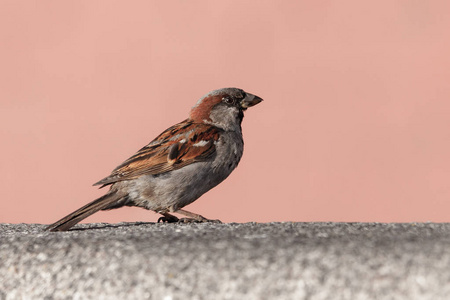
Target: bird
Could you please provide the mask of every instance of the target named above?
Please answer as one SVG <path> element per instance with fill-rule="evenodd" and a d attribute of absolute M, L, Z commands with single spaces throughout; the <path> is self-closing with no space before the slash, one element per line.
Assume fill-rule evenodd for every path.
<path fill-rule="evenodd" d="M 260 103 L 264 99 L 238 88 L 221 88 L 210 92 L 200 98 L 192 108 L 187 119 L 168 128 L 136 153 L 114 169 L 110 175 L 94 184 L 102 187 L 110 187 L 106 194 L 78 209 L 47 227 L 46 231 L 66 231 L 85 218 L 101 210 L 108 210 L 128 206 L 134 206 L 153 211 L 162 215 L 157 221 L 170 223 L 179 222 L 219 222 L 185 210 L 182 208 L 194 201 L 226 179 L 237 166 L 243 154 L 244 144 L 241 125 L 246 109 Z M 172 213 L 182 214 L 185 218 L 178 218 Z"/>

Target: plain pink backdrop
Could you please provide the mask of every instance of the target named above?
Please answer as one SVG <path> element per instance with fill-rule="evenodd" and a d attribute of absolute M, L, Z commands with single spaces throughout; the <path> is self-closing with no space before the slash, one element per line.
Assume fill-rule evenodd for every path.
<path fill-rule="evenodd" d="M 240 87 L 265 99 L 263 103 L 247 111 L 244 121 L 245 154 L 239 167 L 225 182 L 202 197 L 186 209 L 227 222 L 274 221 L 450 221 L 450 2 L 443 1 L 136 1 L 30 1 L 2 0 L 0 4 L 0 119 L 1 194 L 0 222 L 52 222 L 104 193 L 91 185 L 108 174 L 115 167 L 169 126 L 186 118 L 190 109 L 203 94 L 217 88 L 232 86 Z M 155 221 L 159 215 L 137 207 L 94 214 L 86 222 Z"/>

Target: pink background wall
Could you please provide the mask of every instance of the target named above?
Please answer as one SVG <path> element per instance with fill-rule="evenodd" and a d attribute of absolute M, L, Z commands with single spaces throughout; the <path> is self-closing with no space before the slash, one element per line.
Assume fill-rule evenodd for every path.
<path fill-rule="evenodd" d="M 240 87 L 265 99 L 263 103 L 247 111 L 243 126 L 246 145 L 243 161 L 229 179 L 186 209 L 227 222 L 266 221 L 450 221 L 450 1 L 438 1 L 222 1 L 30 1 L 2 0 L 0 4 L 0 119 L 1 194 L 0 222 L 27 222 L 50 223 L 104 193 L 91 185 L 169 126 L 184 119 L 198 98 L 210 90 L 230 86 Z M 87 222 L 155 221 L 159 215 L 137 208 L 126 208 L 92 215 Z"/>

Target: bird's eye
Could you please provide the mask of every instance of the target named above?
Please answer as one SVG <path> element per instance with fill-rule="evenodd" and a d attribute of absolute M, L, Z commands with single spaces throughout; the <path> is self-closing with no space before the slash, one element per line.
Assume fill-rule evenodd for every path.
<path fill-rule="evenodd" d="M 228 97 L 225 97 L 221 99 L 227 104 L 234 104 L 234 100 L 232 98 Z"/>

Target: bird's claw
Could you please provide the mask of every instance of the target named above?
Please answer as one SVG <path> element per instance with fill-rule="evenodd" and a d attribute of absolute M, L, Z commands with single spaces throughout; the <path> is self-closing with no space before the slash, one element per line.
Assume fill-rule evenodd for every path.
<path fill-rule="evenodd" d="M 157 222 L 160 223 L 160 222 L 165 223 L 176 223 L 180 221 L 180 219 L 174 216 L 170 215 L 171 216 L 163 216 L 159 218 Z"/>
<path fill-rule="evenodd" d="M 159 218 L 157 222 L 160 223 L 160 222 L 165 223 L 214 223 L 218 224 L 223 223 L 219 220 L 214 220 L 205 218 L 201 216 L 200 215 L 193 218 L 178 218 L 170 214 L 165 214 L 165 215 Z"/>

